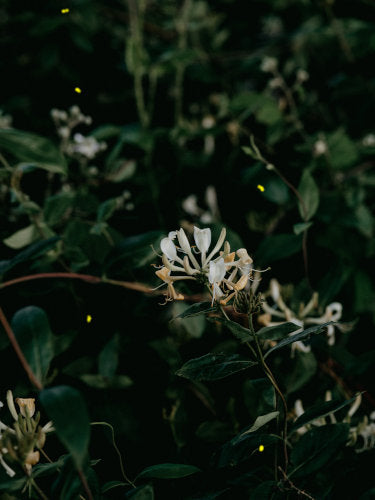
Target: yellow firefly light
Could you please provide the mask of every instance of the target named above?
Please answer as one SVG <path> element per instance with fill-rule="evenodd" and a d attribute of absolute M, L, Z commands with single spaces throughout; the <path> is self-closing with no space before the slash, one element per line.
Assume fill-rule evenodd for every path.
<path fill-rule="evenodd" d="M 65 9 L 61 9 L 61 13 L 64 14 L 69 13 L 69 10 L 71 9 L 67 8 L 63 8 Z"/>
<path fill-rule="evenodd" d="M 86 317 L 86 322 L 89 323 L 92 321 L 92 316 L 88 314 Z"/>
<path fill-rule="evenodd" d="M 260 445 L 258 449 L 259 452 L 263 452 L 265 448 L 264 449 L 264 445 Z"/>
<path fill-rule="evenodd" d="M 258 184 L 257 187 L 261 192 L 264 192 L 265 189 L 263 185 Z"/>
<path fill-rule="evenodd" d="M 75 89 L 74 89 L 76 93 L 81 94 L 82 92 L 82 91 L 79 87 L 75 87 Z"/>

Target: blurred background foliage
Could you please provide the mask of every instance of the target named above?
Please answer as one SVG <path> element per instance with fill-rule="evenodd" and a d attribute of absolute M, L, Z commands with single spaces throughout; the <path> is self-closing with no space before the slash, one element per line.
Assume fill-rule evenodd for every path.
<path fill-rule="evenodd" d="M 211 227 L 215 236 L 225 224 L 233 247 L 246 246 L 257 268 L 272 266 L 259 287 L 264 292 L 273 276 L 282 284 L 293 283 L 296 303 L 307 301 L 313 289 L 319 292 L 320 313 L 333 299 L 343 304 L 343 322 L 356 322 L 350 333 L 340 334 L 334 346 L 313 342 L 313 356 L 290 359 L 289 354 L 275 358 L 275 369 L 289 376 L 284 383 L 291 407 L 298 397 L 309 405 L 323 400 L 325 389 L 343 397 L 365 389 L 363 413 L 373 412 L 375 340 L 374 220 L 375 84 L 373 65 L 375 46 L 374 6 L 371 1 L 296 0 L 136 1 L 11 2 L 3 0 L 0 7 L 1 95 L 0 136 L 1 216 L 1 273 L 3 283 L 24 275 L 49 272 L 76 272 L 157 287 L 152 265 L 162 236 L 179 227 Z M 213 452 L 258 415 L 270 411 L 267 387 L 240 373 L 227 380 L 207 384 L 186 382 L 174 373 L 186 360 L 209 352 L 243 352 L 229 335 L 201 316 L 168 322 L 187 307 L 179 302 L 161 309 L 156 296 L 106 284 L 90 284 L 74 280 L 46 279 L 10 286 L 2 291 L 2 304 L 9 318 L 26 306 L 43 308 L 55 339 L 47 381 L 77 386 L 85 396 L 91 420 L 107 420 L 114 426 L 131 478 L 148 465 L 163 462 L 185 462 L 206 469 Z M 248 498 L 259 480 L 243 466 L 217 477 L 212 460 L 204 482 L 189 478 L 170 483 L 156 482 L 157 498 L 219 498 Z M 374 458 L 373 450 L 366 455 L 344 456 L 329 469 L 306 479 L 304 486 L 321 498 L 358 498 L 373 487 L 367 466 Z M 28 382 L 1 331 L 0 342 L 2 394 L 8 387 L 21 396 L 29 394 Z M 112 479 L 116 455 L 106 430 L 93 428 L 90 457 L 102 459 L 95 469 L 101 483 Z M 194 297 L 201 290 L 185 288 L 183 292 Z M 303 384 L 292 385 L 304 373 Z M 352 486 L 355 496 L 345 496 Z M 55 442 L 55 457 L 61 451 Z"/>

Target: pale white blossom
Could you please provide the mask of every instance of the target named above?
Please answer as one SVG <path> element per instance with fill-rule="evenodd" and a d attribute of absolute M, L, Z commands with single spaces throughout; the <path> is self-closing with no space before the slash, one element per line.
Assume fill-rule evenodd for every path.
<path fill-rule="evenodd" d="M 374 147 L 375 145 L 375 134 L 373 133 L 369 133 L 371 134 L 367 134 L 362 140 L 362 142 L 363 146 L 368 147 Z"/>
<path fill-rule="evenodd" d="M 276 279 L 271 279 L 268 292 L 264 293 L 262 307 L 265 314 L 260 317 L 261 323 L 265 326 L 276 326 L 288 322 L 296 324 L 299 328 L 288 335 L 292 336 L 301 332 L 309 325 L 317 325 L 329 322 L 336 322 L 340 320 L 342 315 L 342 304 L 338 302 L 334 302 L 328 305 L 321 316 L 313 316 L 312 312 L 318 308 L 318 295 L 315 291 L 311 297 L 310 301 L 305 305 L 301 304 L 298 312 L 291 310 L 284 301 L 281 292 L 282 288 Z M 306 353 L 310 352 L 311 348 L 310 345 L 306 345 L 303 341 L 297 341 L 292 344 L 291 349 L 291 355 L 294 356 L 296 350 Z M 328 345 L 335 345 L 335 329 L 338 328 L 344 331 L 341 325 L 328 325 L 327 330 Z M 271 306 L 266 299 L 271 299 L 273 303 Z"/>
<path fill-rule="evenodd" d="M 95 138 L 90 136 L 86 137 L 79 133 L 76 133 L 73 137 L 73 142 L 70 147 L 70 151 L 81 155 L 89 159 L 93 159 L 100 152 L 106 149 L 107 145 L 103 142 L 98 142 Z"/>
<path fill-rule="evenodd" d="M 212 296 L 212 302 L 217 301 L 224 305 L 239 291 L 243 289 L 252 275 L 252 260 L 246 249 L 239 249 L 235 252 L 231 252 L 230 245 L 226 239 L 226 228 L 222 229 L 216 244 L 211 248 L 212 237 L 210 228 L 201 229 L 194 226 L 193 233 L 195 246 L 191 246 L 184 229 L 170 232 L 167 237 L 162 239 L 160 245 L 162 253 L 162 268 L 155 272 L 167 285 L 166 301 L 173 300 L 182 300 L 183 296 L 174 290 L 174 282 L 182 280 L 196 280 L 209 286 Z"/>
<path fill-rule="evenodd" d="M 327 143 L 322 139 L 320 139 L 316 141 L 313 148 L 314 155 L 318 157 L 319 156 L 321 156 L 327 153 L 328 152 L 328 148 Z"/>
<path fill-rule="evenodd" d="M 260 67 L 263 72 L 268 72 L 272 73 L 277 70 L 278 62 L 276 58 L 267 56 L 262 60 L 261 65 Z"/>

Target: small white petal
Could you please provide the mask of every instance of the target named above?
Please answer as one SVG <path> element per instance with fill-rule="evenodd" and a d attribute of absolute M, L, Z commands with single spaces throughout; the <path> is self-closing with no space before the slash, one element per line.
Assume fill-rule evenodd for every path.
<path fill-rule="evenodd" d="M 189 253 L 190 251 L 190 245 L 187 237 L 183 229 L 181 227 L 180 230 L 176 232 L 177 234 L 178 241 L 181 248 L 185 253 Z"/>
<path fill-rule="evenodd" d="M 211 261 L 209 267 L 209 281 L 211 284 L 216 283 L 220 283 L 223 279 L 226 273 L 226 269 L 224 260 L 225 259 L 221 258 L 216 262 Z"/>
<path fill-rule="evenodd" d="M 197 246 L 201 253 L 206 253 L 211 243 L 211 232 L 210 228 L 200 229 L 194 226 L 194 239 Z"/>
<path fill-rule="evenodd" d="M 162 239 L 160 243 L 160 247 L 162 251 L 167 257 L 168 259 L 172 261 L 176 260 L 177 256 L 177 251 L 175 246 L 171 239 L 168 237 Z"/>
<path fill-rule="evenodd" d="M 333 302 L 327 306 L 325 316 L 330 319 L 328 320 L 335 321 L 336 321 L 340 319 L 342 314 L 342 304 L 338 302 Z"/>
<path fill-rule="evenodd" d="M 14 470 L 9 467 L 3 459 L 1 455 L 0 456 L 0 462 L 3 467 L 8 475 L 11 477 L 12 477 L 17 473 Z"/>

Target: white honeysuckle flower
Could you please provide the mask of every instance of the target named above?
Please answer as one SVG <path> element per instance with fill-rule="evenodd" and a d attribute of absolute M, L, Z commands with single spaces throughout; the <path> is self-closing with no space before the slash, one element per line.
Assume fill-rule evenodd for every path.
<path fill-rule="evenodd" d="M 209 286 L 213 298 L 212 302 L 217 301 L 225 305 L 241 290 L 246 287 L 252 274 L 252 260 L 245 248 L 241 248 L 237 252 L 231 252 L 229 242 L 225 241 L 226 229 L 222 228 L 220 235 L 216 243 L 208 255 L 211 244 L 211 231 L 208 227 L 201 229 L 195 226 L 193 231 L 195 246 L 191 246 L 183 228 L 170 232 L 167 237 L 162 239 L 160 245 L 162 253 L 162 267 L 155 274 L 167 284 L 166 302 L 173 300 L 183 300 L 183 295 L 177 293 L 174 289 L 174 282 L 182 280 L 195 280 Z M 200 254 L 200 264 L 194 254 Z M 178 244 L 172 241 L 177 237 Z M 235 260 L 237 255 L 239 260 Z"/>
<path fill-rule="evenodd" d="M 263 299 L 262 308 L 265 314 L 261 316 L 262 325 L 267 326 L 276 326 L 282 324 L 287 321 L 294 323 L 301 328 L 289 334 L 291 336 L 299 333 L 305 329 L 306 325 L 321 324 L 332 321 L 336 322 L 341 318 L 342 312 L 342 304 L 338 302 L 333 302 L 326 307 L 323 315 L 318 317 L 308 316 L 313 310 L 318 308 L 318 294 L 314 292 L 310 300 L 305 307 L 302 303 L 298 313 L 297 313 L 288 308 L 283 299 L 281 294 L 282 288 L 276 280 L 272 279 L 270 283 L 269 291 L 263 294 Z M 306 345 L 303 341 L 297 341 L 291 345 L 291 356 L 294 357 L 296 350 L 306 353 L 311 351 L 310 345 Z M 337 325 L 327 325 L 327 337 L 328 345 L 335 345 L 335 329 Z M 271 307 L 267 301 L 268 296 L 272 299 L 274 303 Z M 273 317 L 278 320 L 272 320 Z"/>
<path fill-rule="evenodd" d="M 14 420 L 17 421 L 18 419 L 18 414 L 15 407 L 14 402 L 13 395 L 11 390 L 9 390 L 8 389 L 6 399 L 7 397 L 7 404 L 10 412 Z"/>
<path fill-rule="evenodd" d="M 210 261 L 215 254 L 219 252 L 224 243 L 226 235 L 226 230 L 224 227 L 221 231 L 219 238 L 215 246 L 211 252 L 210 253 L 206 260 L 206 264 Z"/>
<path fill-rule="evenodd" d="M 264 57 L 261 63 L 260 69 L 264 72 L 270 72 L 272 73 L 277 70 L 278 62 L 276 58 L 267 56 L 265 57 Z"/>
<path fill-rule="evenodd" d="M 177 258 L 177 250 L 173 241 L 168 237 L 162 239 L 160 243 L 160 247 L 162 251 L 170 261 L 175 261 Z"/>
<path fill-rule="evenodd" d="M 225 263 L 223 258 L 221 258 L 216 262 L 211 261 L 209 264 L 209 282 L 212 284 L 216 282 L 217 283 L 221 282 L 226 274 L 226 270 Z"/>
<path fill-rule="evenodd" d="M 204 229 L 200 229 L 195 226 L 194 227 L 194 239 L 197 247 L 201 254 L 201 259 L 202 267 L 204 267 L 206 262 L 206 254 L 210 246 L 211 242 L 211 230 L 208 228 Z"/>
<path fill-rule="evenodd" d="M 31 417 L 34 415 L 35 411 L 35 398 L 16 398 L 16 402 L 19 406 L 21 415 L 25 417 Z"/>
<path fill-rule="evenodd" d="M 355 453 L 361 453 L 373 449 L 375 446 L 375 412 L 371 412 L 370 416 L 365 415 L 359 422 L 358 424 L 350 427 L 349 434 L 349 439 L 347 443 L 347 446 L 355 447 Z M 319 417 L 296 430 L 297 433 L 301 435 L 305 433 L 312 428 L 319 426 L 327 425 L 327 418 L 332 424 L 337 422 L 335 414 L 333 412 L 323 417 Z M 350 407 L 342 421 L 346 423 L 351 423 L 351 419 L 361 405 L 362 395 L 358 394 L 356 398 Z M 303 405 L 301 400 L 296 400 L 294 406 L 294 412 L 296 419 L 304 413 Z M 326 391 L 325 401 L 332 401 L 332 395 L 330 391 Z M 356 446 L 359 442 L 360 446 Z"/>
<path fill-rule="evenodd" d="M 226 273 L 225 263 L 223 258 L 221 258 L 216 262 L 211 261 L 209 264 L 209 274 L 208 278 L 210 283 L 212 286 L 212 305 L 216 298 L 220 298 L 224 296 L 224 294 L 220 288 L 220 284 L 224 277 Z"/>
<path fill-rule="evenodd" d="M 270 292 L 273 299 L 277 304 L 278 299 L 279 301 L 280 295 L 280 288 L 279 284 L 276 279 L 271 279 L 270 282 Z"/>
<path fill-rule="evenodd" d="M 240 249 L 236 251 L 238 258 L 239 256 L 239 261 L 238 266 L 242 274 L 246 274 L 247 275 L 251 272 L 253 260 L 252 259 L 248 254 L 247 250 L 243 248 Z"/>
<path fill-rule="evenodd" d="M 197 246 L 200 252 L 203 254 L 207 253 L 211 243 L 211 232 L 210 228 L 200 229 L 195 226 L 194 227 L 194 239 Z"/>
<path fill-rule="evenodd" d="M 318 139 L 315 143 L 313 149 L 314 155 L 317 156 L 321 156 L 327 153 L 328 151 L 328 147 L 326 142 L 322 139 Z"/>

